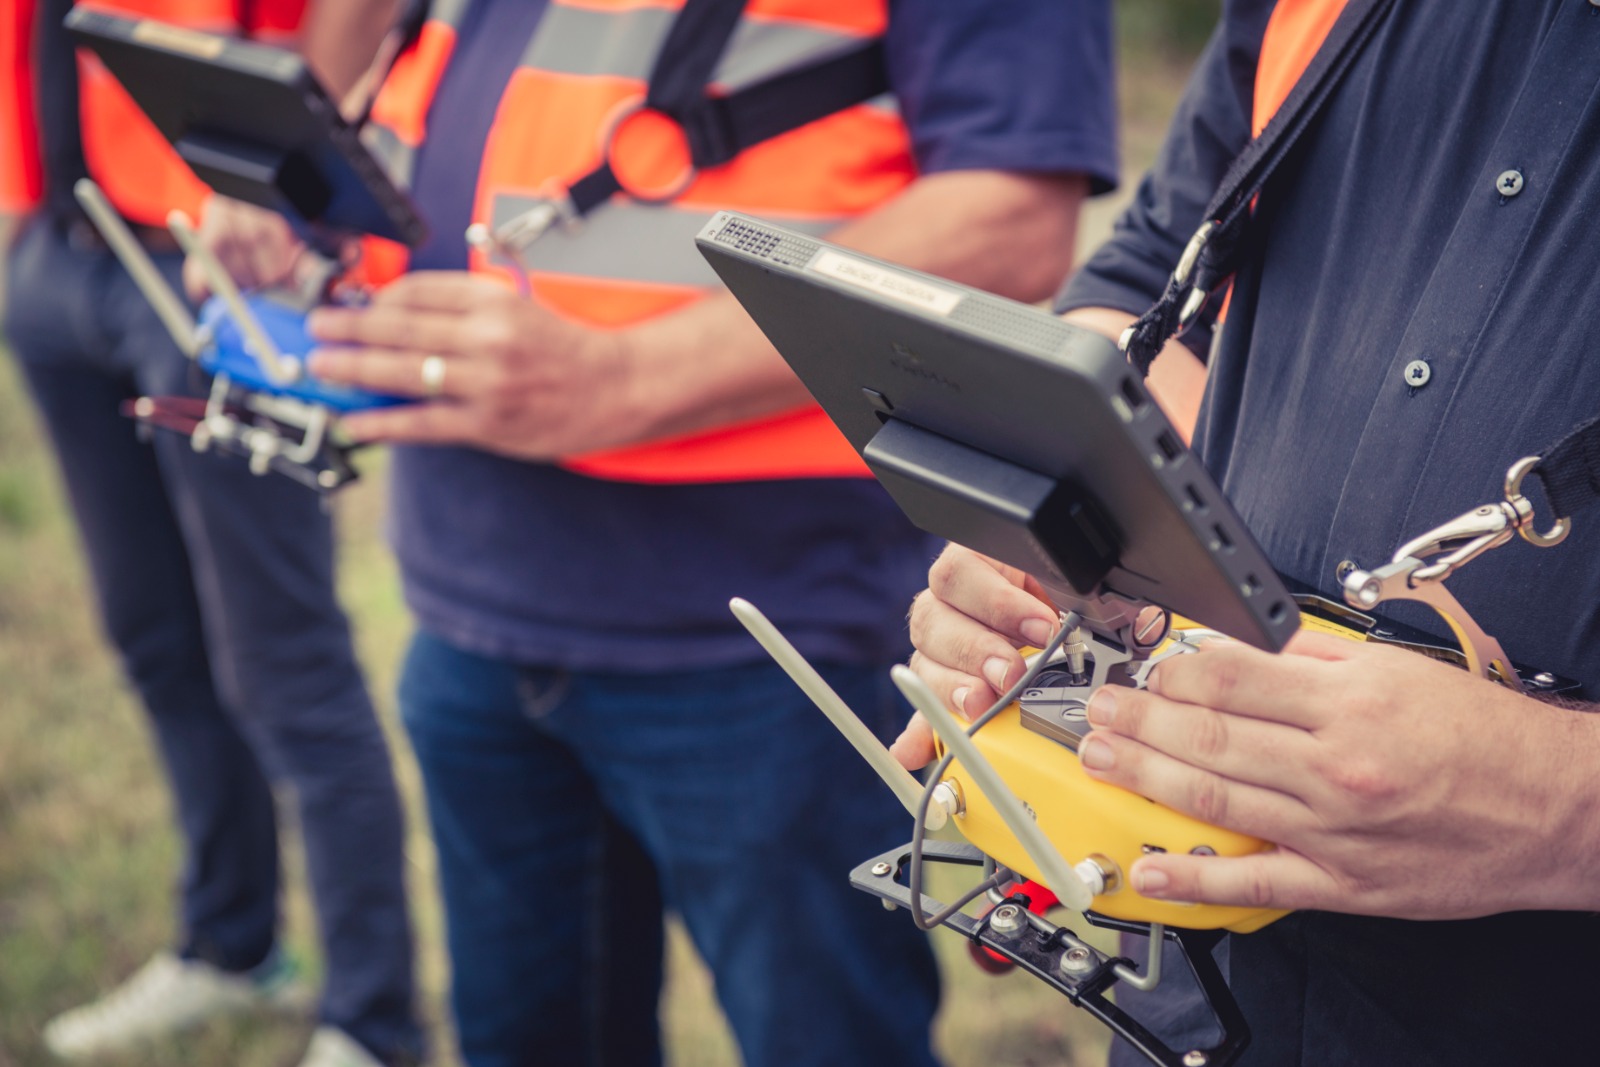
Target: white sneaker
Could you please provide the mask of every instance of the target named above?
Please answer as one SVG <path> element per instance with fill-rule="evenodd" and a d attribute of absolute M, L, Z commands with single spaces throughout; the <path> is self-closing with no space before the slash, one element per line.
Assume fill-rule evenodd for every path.
<path fill-rule="evenodd" d="M 225 972 L 203 961 L 181 959 L 166 951 L 157 954 L 126 981 L 96 1001 L 68 1011 L 47 1022 L 42 1034 L 44 1045 L 59 1058 L 77 1060 L 120 1049 L 149 1039 L 183 1030 L 215 1018 L 252 1011 L 269 1010 L 302 1013 L 310 1007 L 313 997 L 286 957 L 246 975 Z"/>
<path fill-rule="evenodd" d="M 374 1057 L 360 1044 L 343 1031 L 331 1026 L 321 1026 L 315 1030 L 305 1055 L 298 1067 L 383 1067 L 382 1063 Z"/>

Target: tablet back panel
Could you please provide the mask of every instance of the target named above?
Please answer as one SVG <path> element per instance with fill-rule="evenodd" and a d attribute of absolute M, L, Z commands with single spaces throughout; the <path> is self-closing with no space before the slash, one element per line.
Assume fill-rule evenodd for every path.
<path fill-rule="evenodd" d="M 220 193 L 274 210 L 326 230 L 375 235 L 415 246 L 425 238 L 427 229 L 407 196 L 397 188 L 347 123 L 298 55 L 281 49 L 78 7 L 67 16 L 66 25 L 79 42 L 92 50 L 201 179 Z"/>
<path fill-rule="evenodd" d="M 727 211 L 714 217 L 697 240 L 701 252 L 913 521 L 930 532 L 985 552 L 1086 597 L 1105 590 L 1154 603 L 1260 647 L 1278 650 L 1298 626 L 1298 612 L 1273 569 L 1218 487 L 1171 426 L 1113 343 L 1036 308 L 878 260 Z"/>

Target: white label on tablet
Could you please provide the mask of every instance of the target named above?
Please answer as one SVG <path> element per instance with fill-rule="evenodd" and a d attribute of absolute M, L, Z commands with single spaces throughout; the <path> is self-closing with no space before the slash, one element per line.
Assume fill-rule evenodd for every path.
<path fill-rule="evenodd" d="M 173 26 L 154 20 L 141 20 L 133 27 L 132 38 L 142 43 L 160 46 L 172 51 L 205 59 L 214 59 L 222 54 L 226 46 L 226 39 L 220 36 Z"/>
<path fill-rule="evenodd" d="M 948 316 L 964 297 L 962 292 L 931 284 L 919 278 L 830 250 L 820 253 L 808 267 L 812 271 L 832 277 L 851 285 L 941 316 Z"/>

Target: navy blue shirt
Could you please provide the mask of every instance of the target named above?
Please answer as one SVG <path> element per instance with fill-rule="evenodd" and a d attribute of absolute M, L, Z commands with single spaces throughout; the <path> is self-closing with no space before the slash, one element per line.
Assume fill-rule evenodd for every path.
<path fill-rule="evenodd" d="M 1211 372 L 1195 445 L 1277 567 L 1287 576 L 1333 594 L 1340 560 L 1381 564 L 1406 540 L 1500 495 L 1505 470 L 1594 414 L 1600 403 L 1600 244 L 1593 235 L 1600 190 L 1600 13 L 1585 0 L 1410 0 L 1397 6 L 1308 135 L 1265 189 L 1225 323 L 1209 340 Z M 1306 913 L 1232 941 L 1232 979 L 1257 1035 L 1246 1064 L 1534 1064 L 1593 1061 L 1594 960 L 1600 957 L 1600 916 L 1515 913 L 1472 922 L 1416 923 Z M 1254 69 L 1271 2 L 1231 2 L 1225 24 L 1203 57 L 1160 158 L 1113 237 L 1061 294 L 1061 308 L 1100 305 L 1140 312 L 1154 300 L 1227 163 L 1248 140 Z M 1600 683 L 1600 521 L 1580 514 L 1566 543 L 1546 550 L 1513 540 L 1452 576 L 1449 587 L 1515 660 Z M 1504 197 L 1496 181 L 1508 169 L 1523 175 L 1519 195 Z M 1415 359 L 1429 364 L 1428 383 L 1413 388 L 1403 371 Z M 1404 621 L 1444 632 L 1434 616 L 1395 612 Z"/>
<path fill-rule="evenodd" d="M 935 545 L 906 522 L 874 481 L 849 479 L 657 486 L 594 480 L 549 465 L 520 462 L 466 449 L 401 448 L 395 459 L 392 529 L 409 603 L 424 627 L 454 644 L 483 655 L 576 669 L 673 670 L 755 660 L 765 656 L 727 612 L 728 598 L 742 594 L 761 606 L 807 655 L 843 662 L 879 662 L 904 656 L 906 604 L 923 584 Z M 922 172 L 975 168 L 1084 173 L 1101 189 L 1117 177 L 1108 2 L 895 0 L 886 41 L 890 78 Z M 545 5 L 527 0 L 476 0 L 430 113 L 428 140 L 417 157 L 414 191 L 436 235 L 412 260 L 415 269 L 462 269 L 467 257 L 460 236 L 469 221 L 482 149 L 500 95 Z M 699 257 L 687 242 L 682 256 Z"/>

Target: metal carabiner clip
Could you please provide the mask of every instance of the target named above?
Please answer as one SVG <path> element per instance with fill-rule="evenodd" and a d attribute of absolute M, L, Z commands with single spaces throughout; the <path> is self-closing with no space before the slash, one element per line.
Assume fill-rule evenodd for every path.
<path fill-rule="evenodd" d="M 1508 470 L 1505 481 L 1506 505 L 1514 510 L 1518 517 L 1517 532 L 1526 540 L 1539 547 L 1552 547 L 1565 539 L 1571 529 L 1571 516 L 1559 517 L 1549 531 L 1541 533 L 1532 528 L 1532 505 L 1521 493 L 1522 480 L 1539 465 L 1543 457 L 1531 456 L 1520 459 Z"/>
<path fill-rule="evenodd" d="M 1484 632 L 1442 583 L 1461 566 L 1510 541 L 1515 533 L 1540 548 L 1559 544 L 1571 530 L 1570 517 L 1561 517 L 1548 532 L 1533 530 L 1533 506 L 1520 492 L 1523 478 L 1537 466 L 1541 457 L 1524 457 L 1512 465 L 1505 478 L 1506 500 L 1473 509 L 1401 546 L 1388 564 L 1370 573 L 1355 567 L 1341 576 L 1346 602 L 1365 612 L 1390 599 L 1421 601 L 1437 612 L 1455 634 L 1470 671 L 1522 691 L 1522 682 L 1496 639 Z"/>

